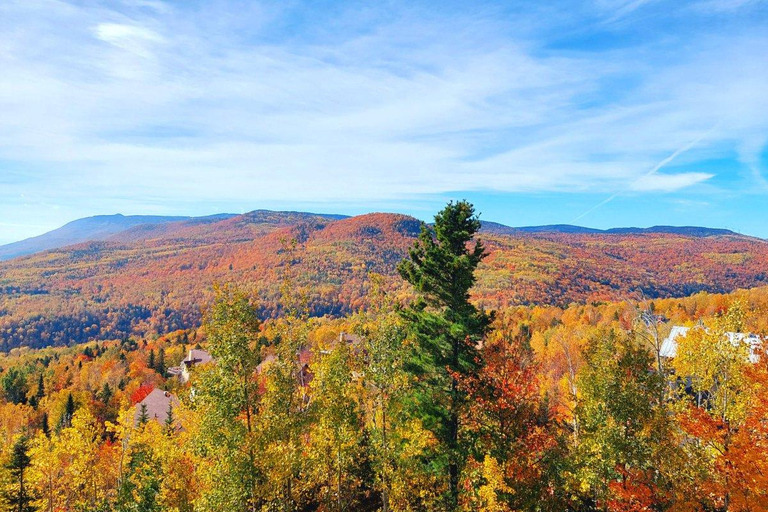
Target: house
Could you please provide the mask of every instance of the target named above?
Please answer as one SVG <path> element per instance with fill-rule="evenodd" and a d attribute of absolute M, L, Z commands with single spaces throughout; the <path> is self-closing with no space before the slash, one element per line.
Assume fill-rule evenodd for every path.
<path fill-rule="evenodd" d="M 311 359 L 311 351 L 306 347 L 297 351 L 295 365 L 296 363 L 296 377 L 300 386 L 303 388 L 307 387 L 311 381 L 313 377 L 309 364 Z M 276 356 L 272 354 L 268 354 L 256 368 L 256 374 L 259 375 L 267 368 L 269 364 L 276 360 Z"/>
<path fill-rule="evenodd" d="M 154 420 L 164 424 L 168 421 L 168 413 L 179 406 L 179 400 L 172 394 L 166 391 L 156 388 L 151 391 L 142 401 L 135 405 L 134 424 L 138 424 L 142 415 L 142 410 L 149 420 Z"/>
<path fill-rule="evenodd" d="M 673 326 L 669 334 L 664 340 L 660 348 L 660 355 L 665 358 L 672 359 L 677 356 L 678 340 L 687 336 L 691 329 L 702 329 L 703 327 L 695 327 Z M 731 343 L 735 346 L 741 343 L 749 345 L 750 349 L 749 360 L 753 363 L 759 362 L 762 349 L 762 340 L 758 335 L 743 333 L 727 332 L 726 335 Z"/>
<path fill-rule="evenodd" d="M 188 354 L 178 367 L 171 367 L 167 369 L 169 375 L 177 376 L 183 383 L 187 382 L 191 376 L 190 371 L 193 367 L 208 363 L 214 360 L 212 357 L 207 351 L 199 349 L 190 349 Z"/>

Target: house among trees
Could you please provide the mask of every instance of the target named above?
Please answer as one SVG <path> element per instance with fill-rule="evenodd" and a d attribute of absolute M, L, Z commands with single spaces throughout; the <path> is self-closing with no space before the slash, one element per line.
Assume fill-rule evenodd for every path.
<path fill-rule="evenodd" d="M 700 326 L 693 327 L 677 326 L 673 326 L 669 334 L 664 340 L 660 348 L 660 355 L 665 358 L 672 359 L 676 357 L 678 346 L 678 341 L 687 336 L 692 329 L 705 329 Z M 749 345 L 750 349 L 749 358 L 750 362 L 755 363 L 759 362 L 761 353 L 763 346 L 763 341 L 759 336 L 749 333 L 727 332 L 725 333 L 732 345 L 736 346 L 741 343 Z"/>
<path fill-rule="evenodd" d="M 154 420 L 166 425 L 175 423 L 175 420 L 173 411 L 178 407 L 180 402 L 174 395 L 167 391 L 155 388 L 142 401 L 137 404 L 134 416 L 134 424 L 144 423 L 150 420 Z"/>
<path fill-rule="evenodd" d="M 311 351 L 305 347 L 296 352 L 296 377 L 299 385 L 303 388 L 308 387 L 313 378 L 309 363 L 311 362 L 312 356 Z M 276 356 L 272 354 L 268 354 L 256 367 L 256 374 L 261 375 L 269 364 L 276 360 Z"/>
<path fill-rule="evenodd" d="M 208 363 L 213 360 L 212 356 L 206 351 L 201 349 L 190 349 L 186 358 L 180 362 L 180 366 L 176 367 L 172 367 L 167 370 L 170 375 L 174 375 L 178 377 L 183 384 L 190 380 L 190 371 L 193 367 Z"/>

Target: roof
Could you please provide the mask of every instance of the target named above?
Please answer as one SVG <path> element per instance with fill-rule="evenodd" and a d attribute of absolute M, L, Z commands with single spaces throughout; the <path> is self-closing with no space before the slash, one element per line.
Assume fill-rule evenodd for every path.
<path fill-rule="evenodd" d="M 200 364 L 204 364 L 212 361 L 212 357 L 207 351 L 199 349 L 190 349 L 188 354 L 186 358 L 182 361 L 182 364 L 189 366 Z"/>
<path fill-rule="evenodd" d="M 660 355 L 663 357 L 672 358 L 676 357 L 679 339 L 686 336 L 690 331 L 692 327 L 677 326 L 673 326 L 668 336 L 664 340 L 660 348 Z M 756 363 L 760 360 L 759 348 L 762 342 L 760 337 L 753 334 L 743 333 L 727 332 L 726 335 L 734 346 L 743 343 L 750 345 L 750 353 L 749 358 L 751 363 Z"/>
<path fill-rule="evenodd" d="M 685 337 L 688 333 L 690 329 L 689 327 L 679 326 L 673 326 L 668 336 L 663 341 L 660 350 L 660 354 L 662 357 L 673 358 L 676 356 L 677 348 L 677 342 L 678 338 Z"/>
<path fill-rule="evenodd" d="M 141 414 L 142 404 L 146 404 L 146 411 L 149 419 L 154 419 L 161 423 L 166 423 L 168 415 L 169 403 L 174 409 L 178 407 L 180 402 L 174 395 L 166 391 L 157 388 L 151 391 L 140 403 L 136 404 L 134 418 L 134 423 L 137 423 Z"/>

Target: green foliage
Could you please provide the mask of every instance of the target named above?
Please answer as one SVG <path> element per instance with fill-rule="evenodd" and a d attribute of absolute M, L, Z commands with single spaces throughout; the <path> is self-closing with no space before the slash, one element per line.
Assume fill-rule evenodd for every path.
<path fill-rule="evenodd" d="M 671 412 L 660 399 L 661 389 L 665 384 L 664 377 L 650 370 L 654 365 L 653 356 L 640 340 L 628 335 L 611 330 L 602 330 L 589 341 L 584 354 L 586 364 L 578 379 L 580 395 L 576 411 L 577 427 L 572 458 L 574 482 L 570 485 L 576 492 L 578 502 L 602 506 L 610 502 L 618 503 L 627 495 L 650 496 L 655 503 L 666 503 L 665 495 L 671 475 L 667 470 L 676 456 L 675 438 L 670 423 Z"/>
<path fill-rule="evenodd" d="M 3 375 L 0 381 L 5 399 L 9 402 L 17 404 L 22 404 L 27 402 L 27 376 L 21 369 L 13 367 L 7 370 Z"/>
<path fill-rule="evenodd" d="M 466 393 L 460 389 L 458 382 L 462 377 L 475 374 L 479 368 L 477 345 L 487 331 L 491 318 L 476 308 L 469 300 L 469 291 L 475 281 L 475 270 L 486 254 L 483 246 L 478 240 L 472 247 L 468 246 L 481 225 L 471 204 L 463 201 L 455 203 L 451 202 L 435 216 L 434 230 L 424 225 L 417 241 L 409 252 L 409 258 L 397 267 L 402 277 L 414 287 L 419 298 L 402 313 L 412 332 L 414 343 L 406 368 L 415 377 L 414 412 L 439 441 L 440 446 L 434 460 L 438 467 L 444 465 L 449 479 L 449 507 L 455 507 L 458 502 L 458 477 L 464 456 L 459 441 L 461 414 L 466 402 Z"/>
<path fill-rule="evenodd" d="M 21 435 L 16 440 L 12 447 L 10 459 L 6 466 L 10 473 L 12 480 L 10 488 L 5 490 L 4 495 L 6 502 L 14 512 L 30 512 L 34 510 L 31 504 L 33 499 L 29 489 L 26 473 L 31 464 L 31 459 L 29 453 L 29 438 L 25 435 Z"/>
<path fill-rule="evenodd" d="M 205 330 L 208 337 L 209 349 L 216 362 L 200 372 L 195 401 L 202 418 L 198 448 L 200 452 L 216 461 L 211 474 L 216 483 L 203 498 L 207 511 L 228 511 L 251 510 L 257 502 L 256 490 L 259 480 L 257 472 L 254 430 L 255 414 L 258 400 L 257 385 L 254 375 L 260 359 L 258 348 L 259 321 L 256 311 L 245 294 L 231 287 L 218 288 L 216 300 L 206 315 Z"/>

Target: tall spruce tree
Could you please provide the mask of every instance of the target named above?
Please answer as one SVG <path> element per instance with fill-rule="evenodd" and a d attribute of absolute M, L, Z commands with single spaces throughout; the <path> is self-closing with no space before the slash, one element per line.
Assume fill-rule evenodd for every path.
<path fill-rule="evenodd" d="M 73 397 L 71 393 L 69 393 L 67 399 L 64 412 L 59 422 L 60 428 L 68 428 L 72 426 L 72 420 L 76 409 L 76 405 L 74 401 Z"/>
<path fill-rule="evenodd" d="M 487 331 L 492 317 L 469 302 L 469 291 L 475 281 L 474 272 L 486 253 L 480 241 L 471 242 L 481 225 L 471 204 L 465 201 L 451 202 L 436 215 L 433 229 L 424 224 L 417 241 L 409 251 L 409 257 L 398 266 L 399 274 L 413 286 L 418 295 L 418 299 L 401 313 L 410 327 L 416 345 L 405 367 L 415 378 L 414 411 L 420 418 L 424 426 L 434 434 L 440 445 L 432 463 L 446 471 L 448 479 L 448 508 L 456 508 L 458 501 L 459 475 L 465 456 L 460 439 L 460 421 L 466 405 L 466 394 L 459 385 L 459 380 L 477 373 L 479 369 L 478 344 Z"/>
<path fill-rule="evenodd" d="M 31 459 L 29 455 L 29 440 L 26 435 L 22 435 L 17 439 L 12 448 L 10 460 L 6 466 L 10 473 L 13 479 L 13 484 L 11 489 L 7 492 L 6 499 L 9 506 L 9 510 L 16 512 L 30 512 L 34 510 L 31 504 L 32 498 L 27 487 L 26 472 L 31 464 Z"/>
<path fill-rule="evenodd" d="M 155 369 L 156 369 L 157 373 L 164 377 L 166 372 L 165 353 L 164 348 L 159 348 L 158 356 Z"/>

